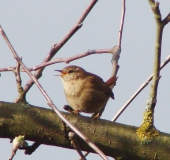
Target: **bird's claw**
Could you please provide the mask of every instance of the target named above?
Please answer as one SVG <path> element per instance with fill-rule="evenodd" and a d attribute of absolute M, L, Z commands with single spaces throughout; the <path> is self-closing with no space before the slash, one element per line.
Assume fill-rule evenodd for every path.
<path fill-rule="evenodd" d="M 79 111 L 75 110 L 70 106 L 68 105 L 64 105 L 63 109 L 71 113 L 72 113 L 80 115 Z"/>
<path fill-rule="evenodd" d="M 100 119 L 100 115 L 101 116 L 99 112 L 94 112 L 96 113 L 92 114 L 91 118 L 94 120 Z"/>

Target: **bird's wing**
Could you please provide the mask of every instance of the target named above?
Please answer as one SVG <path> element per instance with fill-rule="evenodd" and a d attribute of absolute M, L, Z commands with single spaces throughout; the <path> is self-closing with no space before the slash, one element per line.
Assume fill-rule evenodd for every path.
<path fill-rule="evenodd" d="M 91 73 L 88 78 L 88 81 L 91 82 L 87 84 L 91 86 L 88 86 L 94 88 L 97 90 L 102 91 L 108 96 L 109 96 L 113 99 L 114 99 L 114 95 L 112 91 L 108 85 L 109 84 L 106 84 L 103 80 L 103 79 L 96 75 L 94 77 L 92 73 Z"/>

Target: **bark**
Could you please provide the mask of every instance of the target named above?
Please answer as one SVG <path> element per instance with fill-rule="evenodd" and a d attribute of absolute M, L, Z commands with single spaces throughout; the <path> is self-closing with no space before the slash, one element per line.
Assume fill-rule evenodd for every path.
<path fill-rule="evenodd" d="M 142 144 L 141 141 L 137 138 L 136 131 L 137 127 L 118 123 L 100 119 L 101 120 L 93 120 L 90 118 L 86 117 L 62 112 L 70 122 L 74 125 L 86 135 L 91 140 L 108 156 L 114 157 L 115 159 L 128 160 L 126 159 L 135 160 L 146 160 L 155 159 L 160 160 L 165 159 L 169 159 L 170 155 L 169 149 L 170 143 L 170 135 L 162 132 L 157 136 L 153 139 L 153 141 L 147 144 Z M 31 106 L 26 108 L 19 104 L 12 103 L 6 102 L 0 102 L 0 138 L 13 138 L 19 135 L 25 135 L 25 139 L 43 144 L 56 146 L 73 149 L 68 139 L 65 137 L 64 126 L 62 122 L 59 118 L 51 109 L 46 109 L 41 107 Z M 78 142 L 82 151 L 94 152 L 85 142 L 78 138 Z"/>

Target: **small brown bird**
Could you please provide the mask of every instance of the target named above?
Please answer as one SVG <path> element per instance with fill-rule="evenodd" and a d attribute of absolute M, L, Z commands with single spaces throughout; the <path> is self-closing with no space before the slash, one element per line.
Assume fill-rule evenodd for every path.
<path fill-rule="evenodd" d="M 64 68 L 61 70 L 54 70 L 61 72 L 62 84 L 63 82 L 65 94 L 68 103 L 70 107 L 65 107 L 65 109 L 71 112 L 77 113 L 81 112 L 90 113 L 95 113 L 91 116 L 95 119 L 100 117 L 100 113 L 102 109 L 103 111 L 107 102 L 110 97 L 114 100 L 114 95 L 108 84 L 103 81 L 100 77 L 96 75 L 86 71 L 82 68 L 81 67 L 72 65 Z"/>

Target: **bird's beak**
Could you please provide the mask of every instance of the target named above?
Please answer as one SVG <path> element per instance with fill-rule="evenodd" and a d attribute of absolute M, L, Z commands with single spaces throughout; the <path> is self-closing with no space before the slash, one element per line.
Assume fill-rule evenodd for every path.
<path fill-rule="evenodd" d="M 57 71 L 61 73 L 62 74 L 54 75 L 55 76 L 62 76 L 64 74 L 62 70 L 55 70 L 53 71 Z"/>

